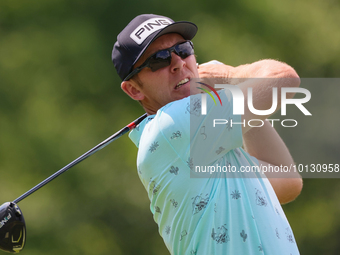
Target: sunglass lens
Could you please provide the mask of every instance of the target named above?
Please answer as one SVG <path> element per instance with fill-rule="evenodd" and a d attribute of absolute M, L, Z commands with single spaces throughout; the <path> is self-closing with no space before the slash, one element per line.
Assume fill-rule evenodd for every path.
<path fill-rule="evenodd" d="M 161 68 L 165 67 L 170 65 L 171 61 L 171 53 L 167 50 L 163 50 L 158 52 L 157 52 L 155 56 L 151 59 L 150 58 L 149 67 L 150 67 L 152 72 L 154 72 Z"/>
<path fill-rule="evenodd" d="M 180 44 L 176 46 L 176 51 L 179 56 L 183 59 L 184 59 L 193 54 L 194 54 L 193 48 L 192 47 L 190 43 L 189 42 L 185 42 L 187 43 Z"/>

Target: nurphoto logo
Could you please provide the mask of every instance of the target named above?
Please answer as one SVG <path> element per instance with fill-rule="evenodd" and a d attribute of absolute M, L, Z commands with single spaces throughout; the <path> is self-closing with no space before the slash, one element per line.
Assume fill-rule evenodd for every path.
<path fill-rule="evenodd" d="M 294 105 L 306 116 L 310 116 L 312 115 L 303 104 L 307 103 L 311 99 L 311 95 L 310 91 L 304 88 L 282 87 L 281 90 L 281 116 L 287 116 L 287 105 Z M 227 84 L 215 84 L 215 88 L 202 82 L 196 82 L 207 87 L 216 95 L 220 102 L 221 106 L 222 106 L 221 98 L 215 89 L 223 89 L 227 96 L 228 90 L 231 92 L 233 100 L 233 115 L 244 115 L 245 98 L 242 90 L 238 86 Z M 263 110 L 254 109 L 252 88 L 247 88 L 247 104 L 249 111 L 255 115 L 260 116 L 270 115 L 274 113 L 278 105 L 278 88 L 272 88 L 272 105 L 269 109 Z M 264 121 L 260 119 L 251 119 L 246 122 L 244 119 L 242 122 L 232 122 L 232 120 L 220 119 L 214 119 L 213 124 L 214 127 L 220 124 L 224 125 L 229 123 L 231 125 L 242 124 L 245 128 L 246 124 L 251 127 L 260 127 L 264 125 Z M 207 94 L 214 100 L 216 106 L 217 104 L 213 95 L 207 89 L 196 87 L 207 93 L 202 94 L 201 95 L 201 114 L 206 116 L 207 112 Z M 299 123 L 294 119 L 285 119 L 281 120 L 277 119 L 268 119 L 274 127 L 274 121 L 280 121 L 283 127 L 295 127 Z M 302 98 L 287 98 L 287 93 L 301 93 L 305 96 Z M 254 123 L 260 123 L 257 125 Z"/>

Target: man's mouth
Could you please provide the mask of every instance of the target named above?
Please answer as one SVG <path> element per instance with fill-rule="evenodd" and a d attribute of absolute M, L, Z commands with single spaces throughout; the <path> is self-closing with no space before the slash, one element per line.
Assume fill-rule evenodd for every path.
<path fill-rule="evenodd" d="M 186 78 L 182 80 L 175 86 L 175 89 L 178 89 L 179 88 L 184 84 L 188 82 L 189 82 L 189 78 Z"/>

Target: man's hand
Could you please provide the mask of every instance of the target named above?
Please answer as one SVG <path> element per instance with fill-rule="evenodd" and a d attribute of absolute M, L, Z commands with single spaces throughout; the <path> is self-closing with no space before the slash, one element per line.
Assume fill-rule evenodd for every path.
<path fill-rule="evenodd" d="M 228 65 L 222 64 L 202 64 L 204 65 L 199 65 L 198 68 L 199 78 L 217 78 L 228 79 L 229 77 L 229 71 L 235 68 L 233 67 Z"/>

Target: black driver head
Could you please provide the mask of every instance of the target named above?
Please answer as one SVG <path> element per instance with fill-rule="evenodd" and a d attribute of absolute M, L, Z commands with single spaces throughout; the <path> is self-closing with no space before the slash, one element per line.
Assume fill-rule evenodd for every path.
<path fill-rule="evenodd" d="M 11 202 L 7 202 L 2 204 L 0 208 L 0 249 L 4 251 L 13 253 L 17 253 L 23 249 L 25 244 L 26 236 L 26 228 L 24 218 L 22 213 L 19 207 L 15 203 Z"/>

